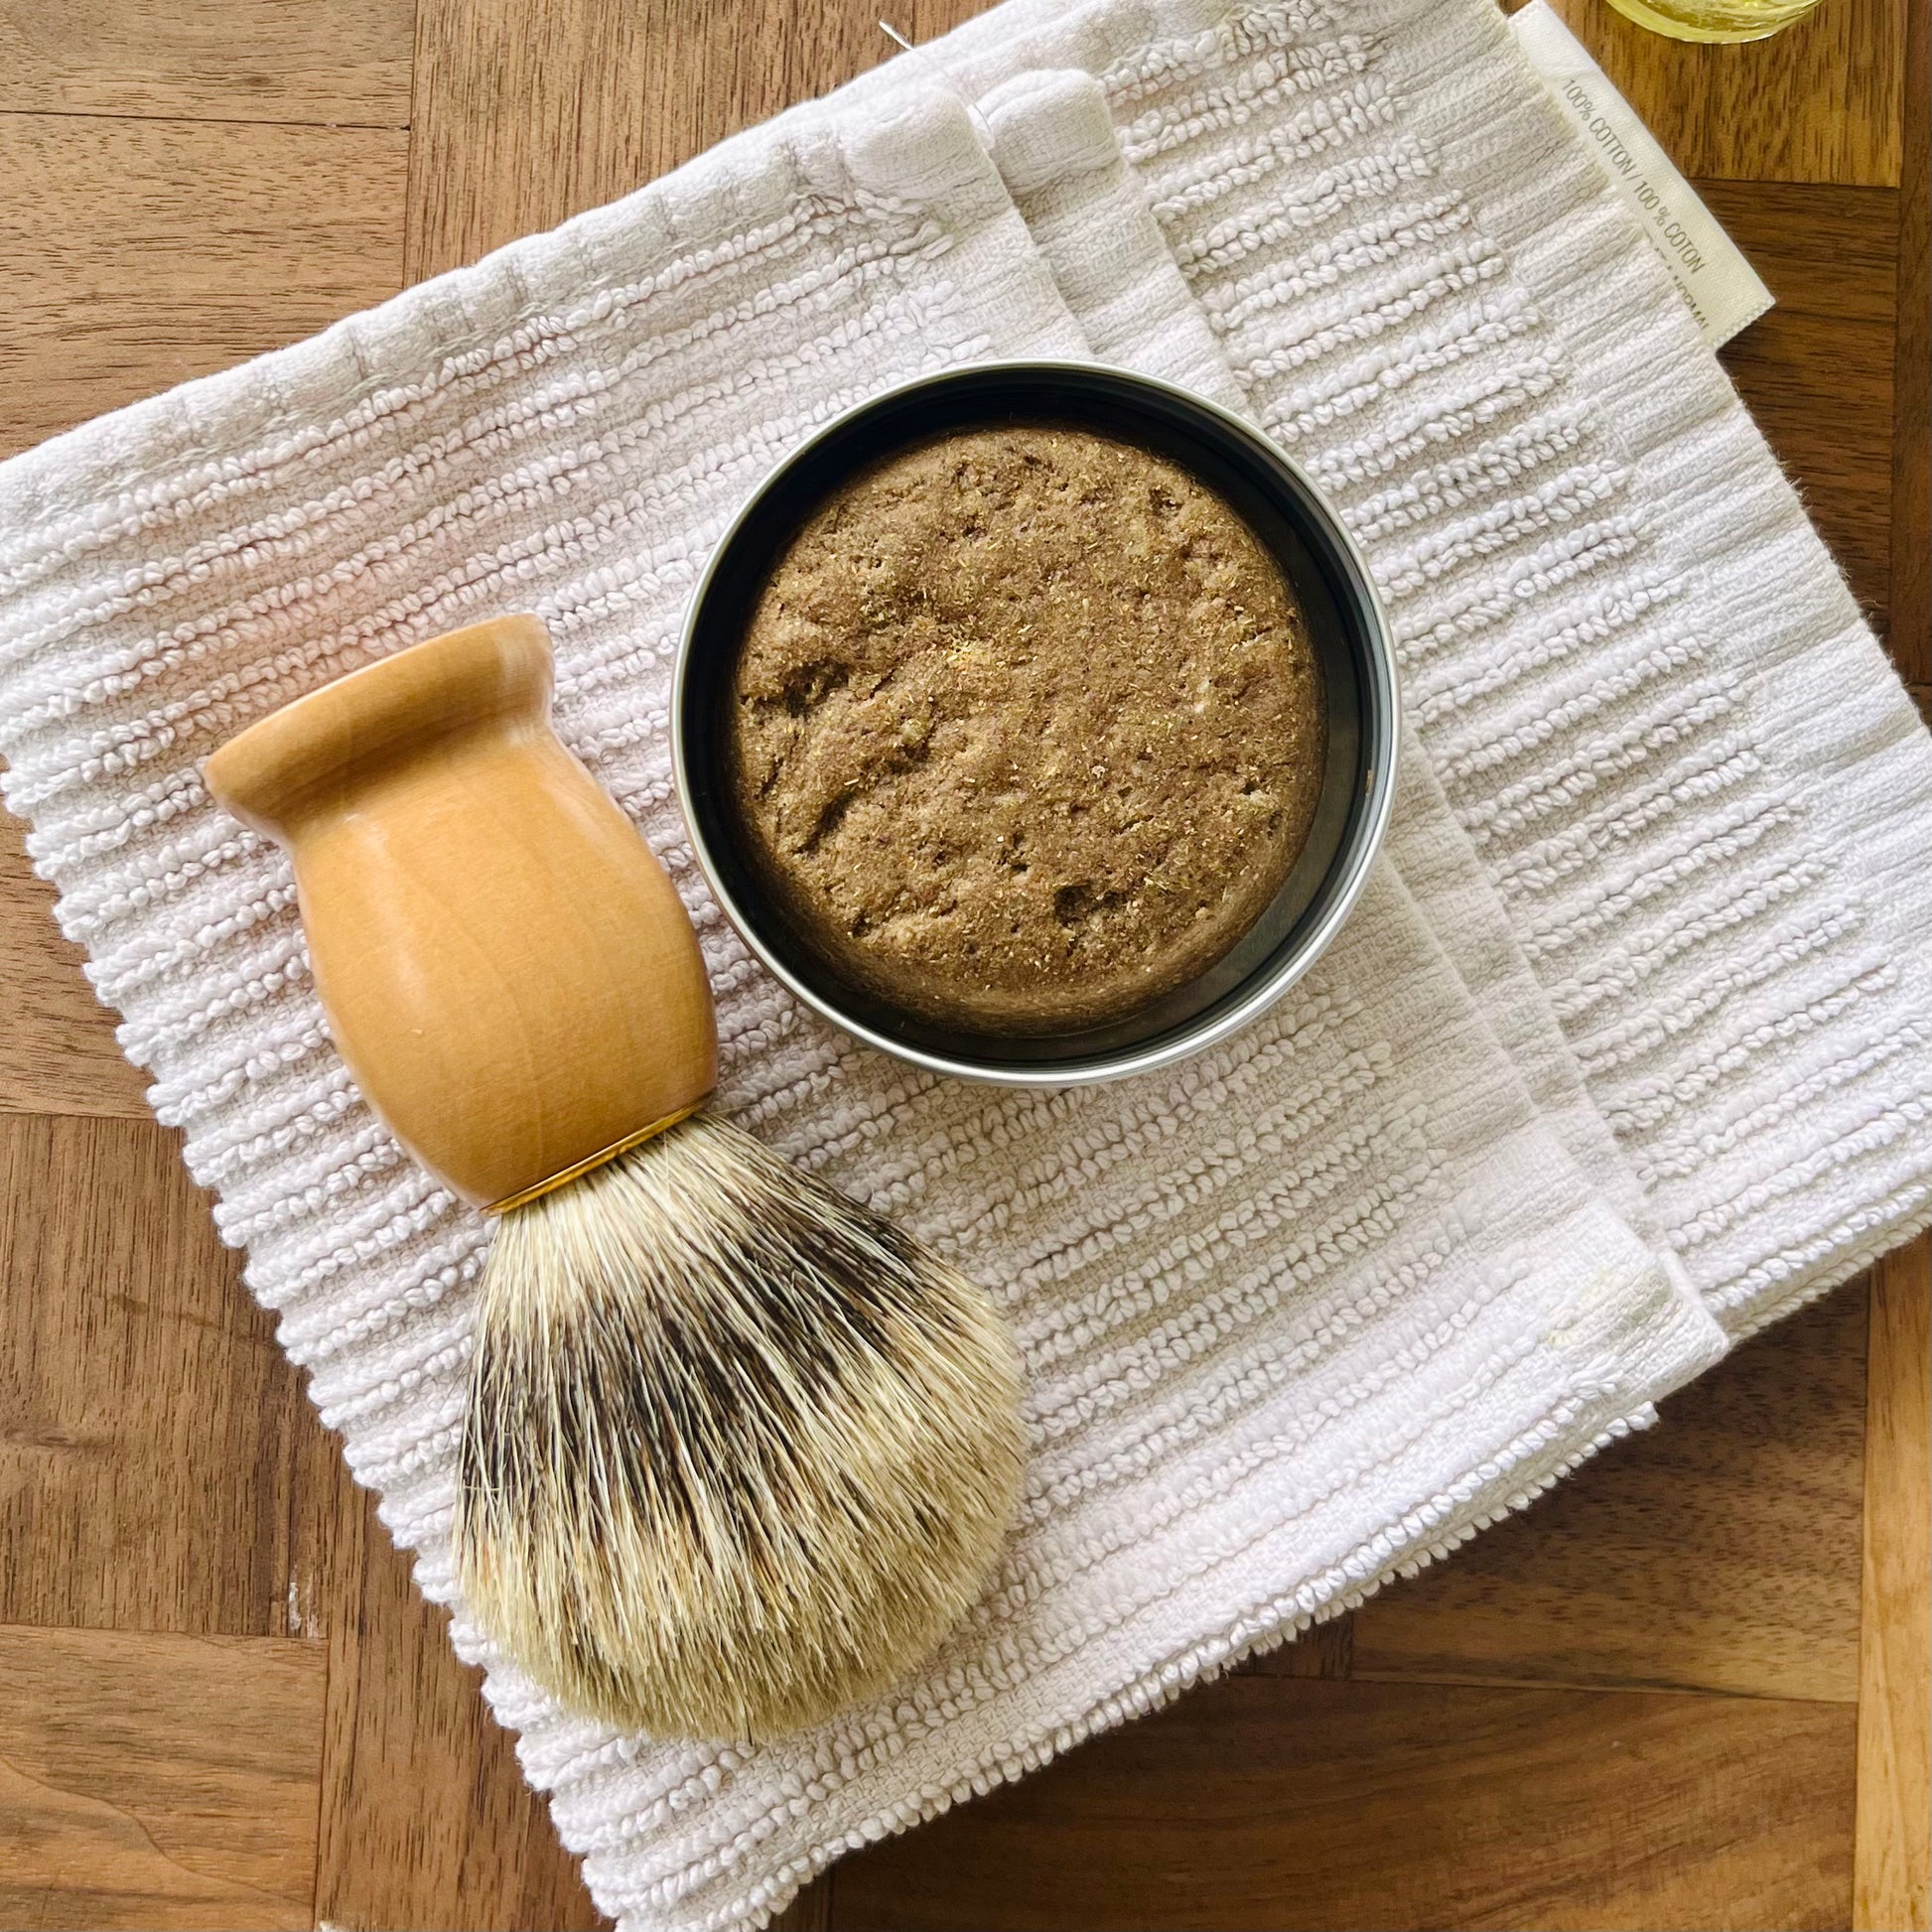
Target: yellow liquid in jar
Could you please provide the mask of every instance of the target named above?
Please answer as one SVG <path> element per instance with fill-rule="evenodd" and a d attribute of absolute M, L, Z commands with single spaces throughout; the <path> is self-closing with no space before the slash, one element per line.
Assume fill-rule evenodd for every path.
<path fill-rule="evenodd" d="M 1741 42 L 1766 38 L 1810 12 L 1820 0 L 1610 0 L 1610 4 L 1631 20 L 1659 34 L 1686 41 L 1709 43 Z"/>

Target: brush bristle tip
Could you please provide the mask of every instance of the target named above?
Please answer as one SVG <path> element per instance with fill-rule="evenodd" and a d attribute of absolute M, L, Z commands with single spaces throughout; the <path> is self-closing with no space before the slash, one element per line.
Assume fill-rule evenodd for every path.
<path fill-rule="evenodd" d="M 892 1682 L 925 1655 L 984 1590 L 1017 1501 L 1024 1456 L 1018 1363 L 1006 1328 L 981 1289 L 896 1228 L 783 1163 L 742 1132 L 703 1114 L 593 1173 L 504 1217 L 483 1287 L 457 1526 L 459 1573 L 472 1609 L 528 1674 L 574 1709 L 656 1735 L 765 1737 L 805 1727 Z"/>

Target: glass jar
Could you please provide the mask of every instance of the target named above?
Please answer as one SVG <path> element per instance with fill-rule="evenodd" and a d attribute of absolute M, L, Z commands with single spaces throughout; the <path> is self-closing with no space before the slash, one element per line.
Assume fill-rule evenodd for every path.
<path fill-rule="evenodd" d="M 1684 41 L 1707 43 L 1742 42 L 1766 38 L 1810 12 L 1820 0 L 1609 0 L 1625 16 L 1654 32 Z"/>

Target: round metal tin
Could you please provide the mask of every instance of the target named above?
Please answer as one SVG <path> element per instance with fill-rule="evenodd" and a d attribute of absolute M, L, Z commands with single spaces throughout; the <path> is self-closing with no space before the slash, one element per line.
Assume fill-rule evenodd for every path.
<path fill-rule="evenodd" d="M 1106 366 L 1043 360 L 982 363 L 912 380 L 848 410 L 784 459 L 759 485 L 717 545 L 690 606 L 676 660 L 671 719 L 675 774 L 698 859 L 721 905 L 759 959 L 805 1003 L 856 1037 L 918 1066 L 967 1079 L 1043 1088 L 1097 1082 L 1166 1066 L 1233 1034 L 1277 1001 L 1324 951 L 1359 897 L 1388 825 L 1394 794 L 1400 700 L 1386 619 L 1360 554 L 1307 475 L 1244 420 L 1173 384 Z M 1282 567 L 1301 600 L 1323 670 L 1328 706 L 1328 764 L 1313 824 L 1299 860 L 1275 899 L 1240 942 L 1198 978 L 1123 1020 L 1078 1033 L 1018 1037 L 946 1029 L 888 1006 L 835 974 L 791 929 L 757 885 L 723 773 L 730 683 L 747 623 L 768 573 L 805 519 L 852 475 L 890 454 L 946 432 L 1023 421 L 1081 427 L 1141 446 L 1175 463 L 1235 506 Z"/>

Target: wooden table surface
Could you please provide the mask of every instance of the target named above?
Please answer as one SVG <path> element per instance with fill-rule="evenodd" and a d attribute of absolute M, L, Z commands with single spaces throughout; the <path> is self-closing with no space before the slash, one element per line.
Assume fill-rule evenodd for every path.
<path fill-rule="evenodd" d="M 843 1863 L 787 1914 L 798 1927 L 1924 1927 L 1927 1923 L 1927 1263 L 1925 1242 L 1755 1341 L 1666 1407 L 1661 1421 L 1454 1558 L 1289 1650 L 1084 1748 L 1028 1782 Z M 574 1866 L 300 1390 L 82 980 L 5 820 L 0 881 L 0 1927 L 579 1927 L 598 1923 Z M 0 0 L 0 451 L 316 330 L 341 314 L 645 181 L 731 131 L 877 62 L 876 0 Z M 1725 356 L 1923 705 L 1928 681 L 1927 0 L 1827 0 L 1809 23 L 1759 47 L 1696 51 L 1644 37 L 1593 0 L 1566 0 L 1569 16 L 1771 284 L 1779 305 Z M 893 0 L 915 38 L 942 31 L 971 0 Z"/>

